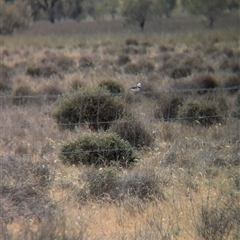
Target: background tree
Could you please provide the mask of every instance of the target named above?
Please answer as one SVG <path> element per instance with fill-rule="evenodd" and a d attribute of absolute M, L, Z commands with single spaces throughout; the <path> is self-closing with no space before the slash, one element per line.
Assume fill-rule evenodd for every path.
<path fill-rule="evenodd" d="M 226 9 L 227 4 L 227 0 L 182 0 L 182 3 L 185 8 L 191 13 L 197 15 L 203 15 L 206 19 L 206 23 L 207 27 L 212 28 L 215 21 L 219 14 L 225 9 Z"/>
<path fill-rule="evenodd" d="M 91 16 L 94 20 L 96 20 L 100 18 L 100 17 L 104 15 L 105 11 L 104 0 L 85 0 L 83 4 L 84 9 L 87 15 Z"/>
<path fill-rule="evenodd" d="M 53 23 L 55 22 L 56 10 L 55 11 L 56 4 L 60 2 L 62 0 L 28 0 L 28 2 L 32 9 L 32 17 L 36 20 L 37 17 L 41 10 L 42 11 L 46 14 L 46 15 L 48 19 L 51 23 Z"/>
<path fill-rule="evenodd" d="M 169 18 L 171 15 L 172 10 L 175 8 L 177 1 L 178 0 L 153 0 L 152 9 L 152 11 L 155 15 L 160 16 L 163 14 L 165 14 L 165 16 Z"/>
<path fill-rule="evenodd" d="M 143 31 L 144 27 L 148 17 L 149 12 L 152 2 L 151 0 L 123 0 L 122 9 L 122 14 L 123 16 L 126 20 L 126 22 L 134 22 L 138 24 L 142 31 Z"/>
<path fill-rule="evenodd" d="M 227 3 L 227 7 L 230 11 L 239 9 L 240 1 L 238 0 L 228 0 Z"/>
<path fill-rule="evenodd" d="M 114 18 L 115 20 L 115 14 L 116 16 L 119 6 L 119 0 L 104 0 L 104 4 L 106 9 L 106 13 L 110 13 L 113 20 Z"/>
<path fill-rule="evenodd" d="M 86 0 L 61 0 L 56 4 L 55 11 L 55 17 L 58 19 L 62 19 L 62 18 L 66 19 L 68 18 L 72 19 L 77 20 L 77 21 L 82 19 L 85 17 L 83 5 L 81 4 Z"/>
<path fill-rule="evenodd" d="M 27 27 L 31 22 L 31 11 L 30 7 L 26 3 L 21 0 L 9 1 L 5 2 L 7 1 L 0 0 L 0 34 L 11 34 L 15 29 Z"/>

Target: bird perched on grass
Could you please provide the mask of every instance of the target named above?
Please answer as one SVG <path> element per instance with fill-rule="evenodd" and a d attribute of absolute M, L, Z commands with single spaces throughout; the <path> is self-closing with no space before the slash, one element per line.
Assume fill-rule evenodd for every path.
<path fill-rule="evenodd" d="M 134 92 L 139 92 L 141 89 L 141 83 L 138 83 L 137 86 L 131 87 L 130 89 Z"/>

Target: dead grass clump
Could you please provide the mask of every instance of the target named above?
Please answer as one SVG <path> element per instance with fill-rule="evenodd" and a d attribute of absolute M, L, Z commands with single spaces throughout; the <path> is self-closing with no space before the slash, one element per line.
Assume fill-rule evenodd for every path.
<path fill-rule="evenodd" d="M 239 58 L 237 57 L 233 58 L 225 58 L 222 62 L 221 64 L 220 62 L 220 66 L 219 66 L 221 70 L 225 70 L 225 71 L 227 70 L 233 73 L 240 74 L 240 67 Z"/>
<path fill-rule="evenodd" d="M 124 88 L 123 88 L 122 84 L 119 83 L 113 80 L 102 80 L 104 81 L 100 82 L 99 86 L 104 88 L 108 90 L 110 93 L 115 94 L 119 94 L 124 92 Z"/>
<path fill-rule="evenodd" d="M 240 119 L 240 91 L 238 91 L 238 92 L 235 99 L 234 103 L 234 107 L 232 112 L 232 116 L 238 119 Z"/>
<path fill-rule="evenodd" d="M 125 65 L 124 69 L 125 73 L 130 74 L 138 74 L 142 73 L 146 74 L 151 73 L 154 69 L 155 67 L 153 63 L 143 60 L 142 60 L 137 63 L 129 63 L 126 65 Z"/>
<path fill-rule="evenodd" d="M 124 72 L 127 74 L 135 74 L 135 75 L 139 73 L 140 70 L 138 65 L 134 63 L 128 63 L 124 68 Z"/>
<path fill-rule="evenodd" d="M 237 239 L 240 221 L 240 213 L 239 215 L 240 210 L 239 205 L 236 199 L 231 197 L 227 197 L 226 199 L 217 199 L 215 203 L 209 202 L 203 203 L 199 211 L 199 220 L 196 224 L 196 231 L 198 235 L 204 239 L 210 240 L 221 239 Z"/>
<path fill-rule="evenodd" d="M 183 105 L 178 108 L 178 118 L 182 121 L 190 123 L 198 123 L 204 126 L 209 126 L 218 123 L 224 123 L 223 113 L 220 110 L 217 103 L 212 101 L 202 101 L 192 100 L 190 99 L 183 103 Z"/>
<path fill-rule="evenodd" d="M 41 59 L 41 63 L 44 65 L 52 64 L 56 65 L 59 71 L 68 72 L 74 69 L 75 69 L 75 62 L 72 58 L 62 54 L 48 53 L 47 53 L 45 58 Z"/>
<path fill-rule="evenodd" d="M 154 69 L 155 67 L 153 63 L 145 60 L 140 60 L 137 64 L 139 69 L 141 73 L 145 73 L 146 74 L 151 73 Z"/>
<path fill-rule="evenodd" d="M 7 91 L 11 89 L 11 81 L 12 69 L 9 67 L 3 64 L 0 64 L 0 72 L 1 70 L 0 79 L 0 91 Z"/>
<path fill-rule="evenodd" d="M 50 62 L 46 64 L 44 64 L 42 63 L 38 65 L 32 65 L 27 67 L 26 71 L 26 75 L 28 75 L 34 77 L 51 77 L 53 75 L 58 74 L 59 71 L 57 67 L 54 63 Z"/>
<path fill-rule="evenodd" d="M 116 133 L 123 139 L 127 140 L 133 147 L 137 147 L 150 146 L 153 142 L 154 141 L 153 137 L 148 131 L 144 125 L 139 121 L 133 118 L 125 118 L 119 120 L 111 126 L 110 130 Z"/>
<path fill-rule="evenodd" d="M 144 47 L 128 46 L 126 48 L 125 46 L 122 50 L 122 53 L 125 54 L 131 54 L 135 55 L 140 54 L 146 54 L 146 48 Z"/>
<path fill-rule="evenodd" d="M 158 199 L 162 201 L 167 199 L 166 198 L 166 197 L 163 190 L 163 179 L 161 175 L 152 168 L 150 166 L 149 168 L 139 169 L 135 169 L 131 171 L 125 173 L 121 175 L 122 176 L 118 179 L 117 186 L 120 192 L 121 199 L 132 197 L 137 198 L 144 201 L 145 200 L 149 200 Z"/>
<path fill-rule="evenodd" d="M 118 196 L 117 181 L 118 175 L 117 168 L 113 166 L 109 166 L 109 167 L 100 168 L 99 171 L 97 168 L 91 167 L 87 169 L 84 173 L 84 182 L 86 182 L 85 186 L 78 194 L 78 199 L 82 200 L 86 200 L 91 199 L 95 200 L 107 198 L 108 199 L 116 199 Z M 83 178 L 82 174 L 80 177 Z"/>
<path fill-rule="evenodd" d="M 174 51 L 174 47 L 170 46 L 162 45 L 159 46 L 159 51 L 161 52 L 165 52 L 172 51 L 170 52 Z"/>
<path fill-rule="evenodd" d="M 40 89 L 39 89 L 37 93 L 39 94 L 37 95 L 44 95 L 44 100 L 53 101 L 57 100 L 63 93 L 63 89 L 61 89 L 61 87 L 55 83 L 53 82 L 54 83 L 43 84 Z"/>
<path fill-rule="evenodd" d="M 2 181 L 0 190 L 2 198 L 4 222 L 10 222 L 21 217 L 27 218 L 30 216 L 35 216 L 40 218 L 40 219 L 53 210 L 53 205 L 50 200 L 47 196 L 46 192 L 47 188 L 51 183 L 53 179 L 53 175 L 48 162 L 42 161 L 38 163 L 34 163 L 25 159 L 18 159 L 10 158 L 4 161 L 1 161 L 1 169 L 3 169 L 2 176 Z"/>
<path fill-rule="evenodd" d="M 194 88 L 205 89 L 205 92 L 204 90 L 199 90 L 198 93 L 206 93 L 207 91 L 206 89 L 211 89 L 215 88 L 219 86 L 217 79 L 212 76 L 213 75 L 204 74 L 203 75 L 199 75 L 195 80 L 193 77 L 192 81 L 194 85 Z"/>
<path fill-rule="evenodd" d="M 190 75 L 195 72 L 199 73 L 200 72 L 214 72 L 214 69 L 206 62 L 205 62 L 201 56 L 197 55 L 192 56 L 185 52 L 184 53 L 176 54 L 165 54 L 163 58 L 163 63 L 159 70 L 165 74 L 175 79 L 186 77 Z"/>
<path fill-rule="evenodd" d="M 229 89 L 228 92 L 231 94 L 233 94 L 237 92 L 238 90 L 239 88 L 240 90 L 240 75 L 239 77 L 237 76 L 232 76 L 228 77 L 225 81 L 223 85 L 224 88 L 231 88 L 233 89 Z"/>
<path fill-rule="evenodd" d="M 82 56 L 79 60 L 78 65 L 79 63 L 79 67 L 80 69 L 89 68 L 93 68 L 94 66 L 93 60 L 89 57 L 85 56 Z"/>
<path fill-rule="evenodd" d="M 14 104 L 19 105 L 25 104 L 27 103 L 29 98 L 34 96 L 33 95 L 35 94 L 31 87 L 28 83 L 24 82 L 22 82 L 14 86 L 14 87 L 12 91 L 12 99 Z"/>
<path fill-rule="evenodd" d="M 152 47 L 153 44 L 151 42 L 145 41 L 140 44 L 144 47 Z"/>
<path fill-rule="evenodd" d="M 129 38 L 125 40 L 125 45 L 129 46 L 130 45 L 135 46 L 139 46 L 139 42 L 135 39 L 133 38 Z"/>
<path fill-rule="evenodd" d="M 209 74 L 199 74 L 197 75 L 192 77 L 190 81 L 181 81 L 175 82 L 175 88 L 180 89 L 199 89 L 198 93 L 200 94 L 204 94 L 208 92 L 208 90 L 215 88 L 219 86 L 219 84 L 216 78 L 213 76 Z"/>
<path fill-rule="evenodd" d="M 188 76 L 191 75 L 192 72 L 190 68 L 186 67 L 187 68 L 182 67 L 180 68 L 174 68 L 171 73 L 170 76 L 174 79 L 183 78 Z"/>
<path fill-rule="evenodd" d="M 91 199 L 95 200 L 104 199 L 118 201 L 126 200 L 127 201 L 131 201 L 131 199 L 137 199 L 141 201 L 152 200 L 158 199 L 162 201 L 166 199 L 166 197 L 163 191 L 163 180 L 159 174 L 151 169 L 136 169 L 130 170 L 123 172 L 119 172 L 118 168 L 114 166 L 102 168 L 98 169 L 94 168 L 88 168 L 80 177 L 81 182 L 83 177 L 86 183 L 83 187 L 78 194 L 78 198 L 82 200 L 86 200 Z"/>
<path fill-rule="evenodd" d="M 81 88 L 74 92 L 71 96 L 60 99 L 59 104 L 56 110 L 54 111 L 53 116 L 56 120 L 62 129 L 68 128 L 69 129 L 73 129 L 77 126 L 79 126 L 82 124 L 88 124 L 92 130 L 97 130 L 101 129 L 105 130 L 109 128 L 112 122 L 122 117 L 127 109 L 126 104 L 119 98 L 113 96 L 110 92 L 105 89 L 100 87 L 94 88 L 87 87 L 83 89 Z"/>
<path fill-rule="evenodd" d="M 116 62 L 117 65 L 122 66 L 130 62 L 131 62 L 131 60 L 129 56 L 124 54 L 120 54 L 117 59 Z"/>
<path fill-rule="evenodd" d="M 116 133 L 108 132 L 102 132 L 100 133 L 90 133 L 83 135 L 79 136 L 76 140 L 65 143 L 61 148 L 60 157 L 63 163 L 78 164 L 82 163 L 82 164 L 98 166 L 105 166 L 113 164 L 115 162 L 120 165 L 125 167 L 132 163 L 135 159 L 135 154 L 133 149 L 130 144 L 126 141 L 120 138 Z"/>
<path fill-rule="evenodd" d="M 166 121 L 172 120 L 176 120 L 178 115 L 178 109 L 183 105 L 184 99 L 182 96 L 178 95 L 168 96 L 170 95 L 165 95 L 158 99 L 158 104 L 155 110 L 154 111 L 154 116 L 156 119 L 160 119 L 162 118 Z"/>

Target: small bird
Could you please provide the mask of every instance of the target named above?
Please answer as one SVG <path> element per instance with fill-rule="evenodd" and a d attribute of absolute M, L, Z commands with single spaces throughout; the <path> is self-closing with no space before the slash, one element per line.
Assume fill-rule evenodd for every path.
<path fill-rule="evenodd" d="M 137 86 L 131 87 L 130 89 L 134 92 L 139 92 L 141 89 L 141 83 L 138 83 Z"/>

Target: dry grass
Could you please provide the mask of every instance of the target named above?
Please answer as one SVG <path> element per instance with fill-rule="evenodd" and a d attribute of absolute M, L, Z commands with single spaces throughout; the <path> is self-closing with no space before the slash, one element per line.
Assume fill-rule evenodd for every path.
<path fill-rule="evenodd" d="M 12 36 L 2 38 L 3 45 L 1 52 L 4 73 L 1 79 L 1 110 L 0 119 L 1 135 L 0 139 L 1 201 L 0 231 L 4 239 L 238 239 L 238 227 L 240 223 L 240 181 L 239 172 L 240 160 L 239 149 L 240 145 L 239 98 L 239 76 L 238 59 L 240 51 L 239 46 L 238 31 L 234 29 L 225 29 L 218 24 L 218 29 L 211 32 L 204 30 L 175 33 L 176 28 L 183 19 L 171 20 L 165 24 L 173 31 L 164 34 L 154 33 L 150 26 L 146 26 L 146 35 L 134 31 L 130 34 L 123 29 L 121 33 L 115 32 L 104 34 L 111 25 L 105 26 L 100 22 L 98 34 L 90 33 L 89 26 L 95 31 L 97 26 L 86 22 L 85 35 L 72 34 L 66 37 L 61 32 L 70 28 L 57 23 L 55 35 L 40 36 L 36 34 L 49 29 L 53 33 L 53 28 L 47 25 L 44 29 L 41 22 L 24 34 L 17 33 Z M 118 95 L 127 105 L 132 115 L 128 119 L 135 119 L 143 125 L 152 143 L 136 150 L 137 162 L 127 169 L 116 165 L 109 168 L 97 168 L 82 165 L 76 166 L 62 164 L 59 158 L 60 150 L 65 142 L 92 130 L 87 122 L 72 131 L 60 129 L 51 115 L 58 105 L 58 99 L 63 95 L 71 95 L 74 90 L 87 87 L 96 88 L 100 83 L 110 79 L 119 82 L 124 88 Z M 178 107 L 188 100 L 194 100 L 200 103 L 204 100 L 219 107 L 223 122 L 206 127 L 201 125 L 201 121 L 182 122 L 178 120 Z M 48 66 L 50 60 L 58 74 L 42 75 L 26 74 L 29 66 Z M 143 69 L 130 74 L 125 73 L 126 64 L 134 64 Z M 142 82 L 142 92 L 134 94 L 128 89 L 138 82 Z M 178 71 L 179 67 L 192 70 L 186 74 Z M 116 30 L 120 28 L 119 23 L 114 23 L 111 27 Z M 225 90 L 220 87 L 235 87 L 236 89 Z M 198 87 L 205 87 L 204 91 L 199 91 Z M 195 27 L 189 22 L 188 29 Z M 73 23 L 72 31 L 78 27 Z"/>

